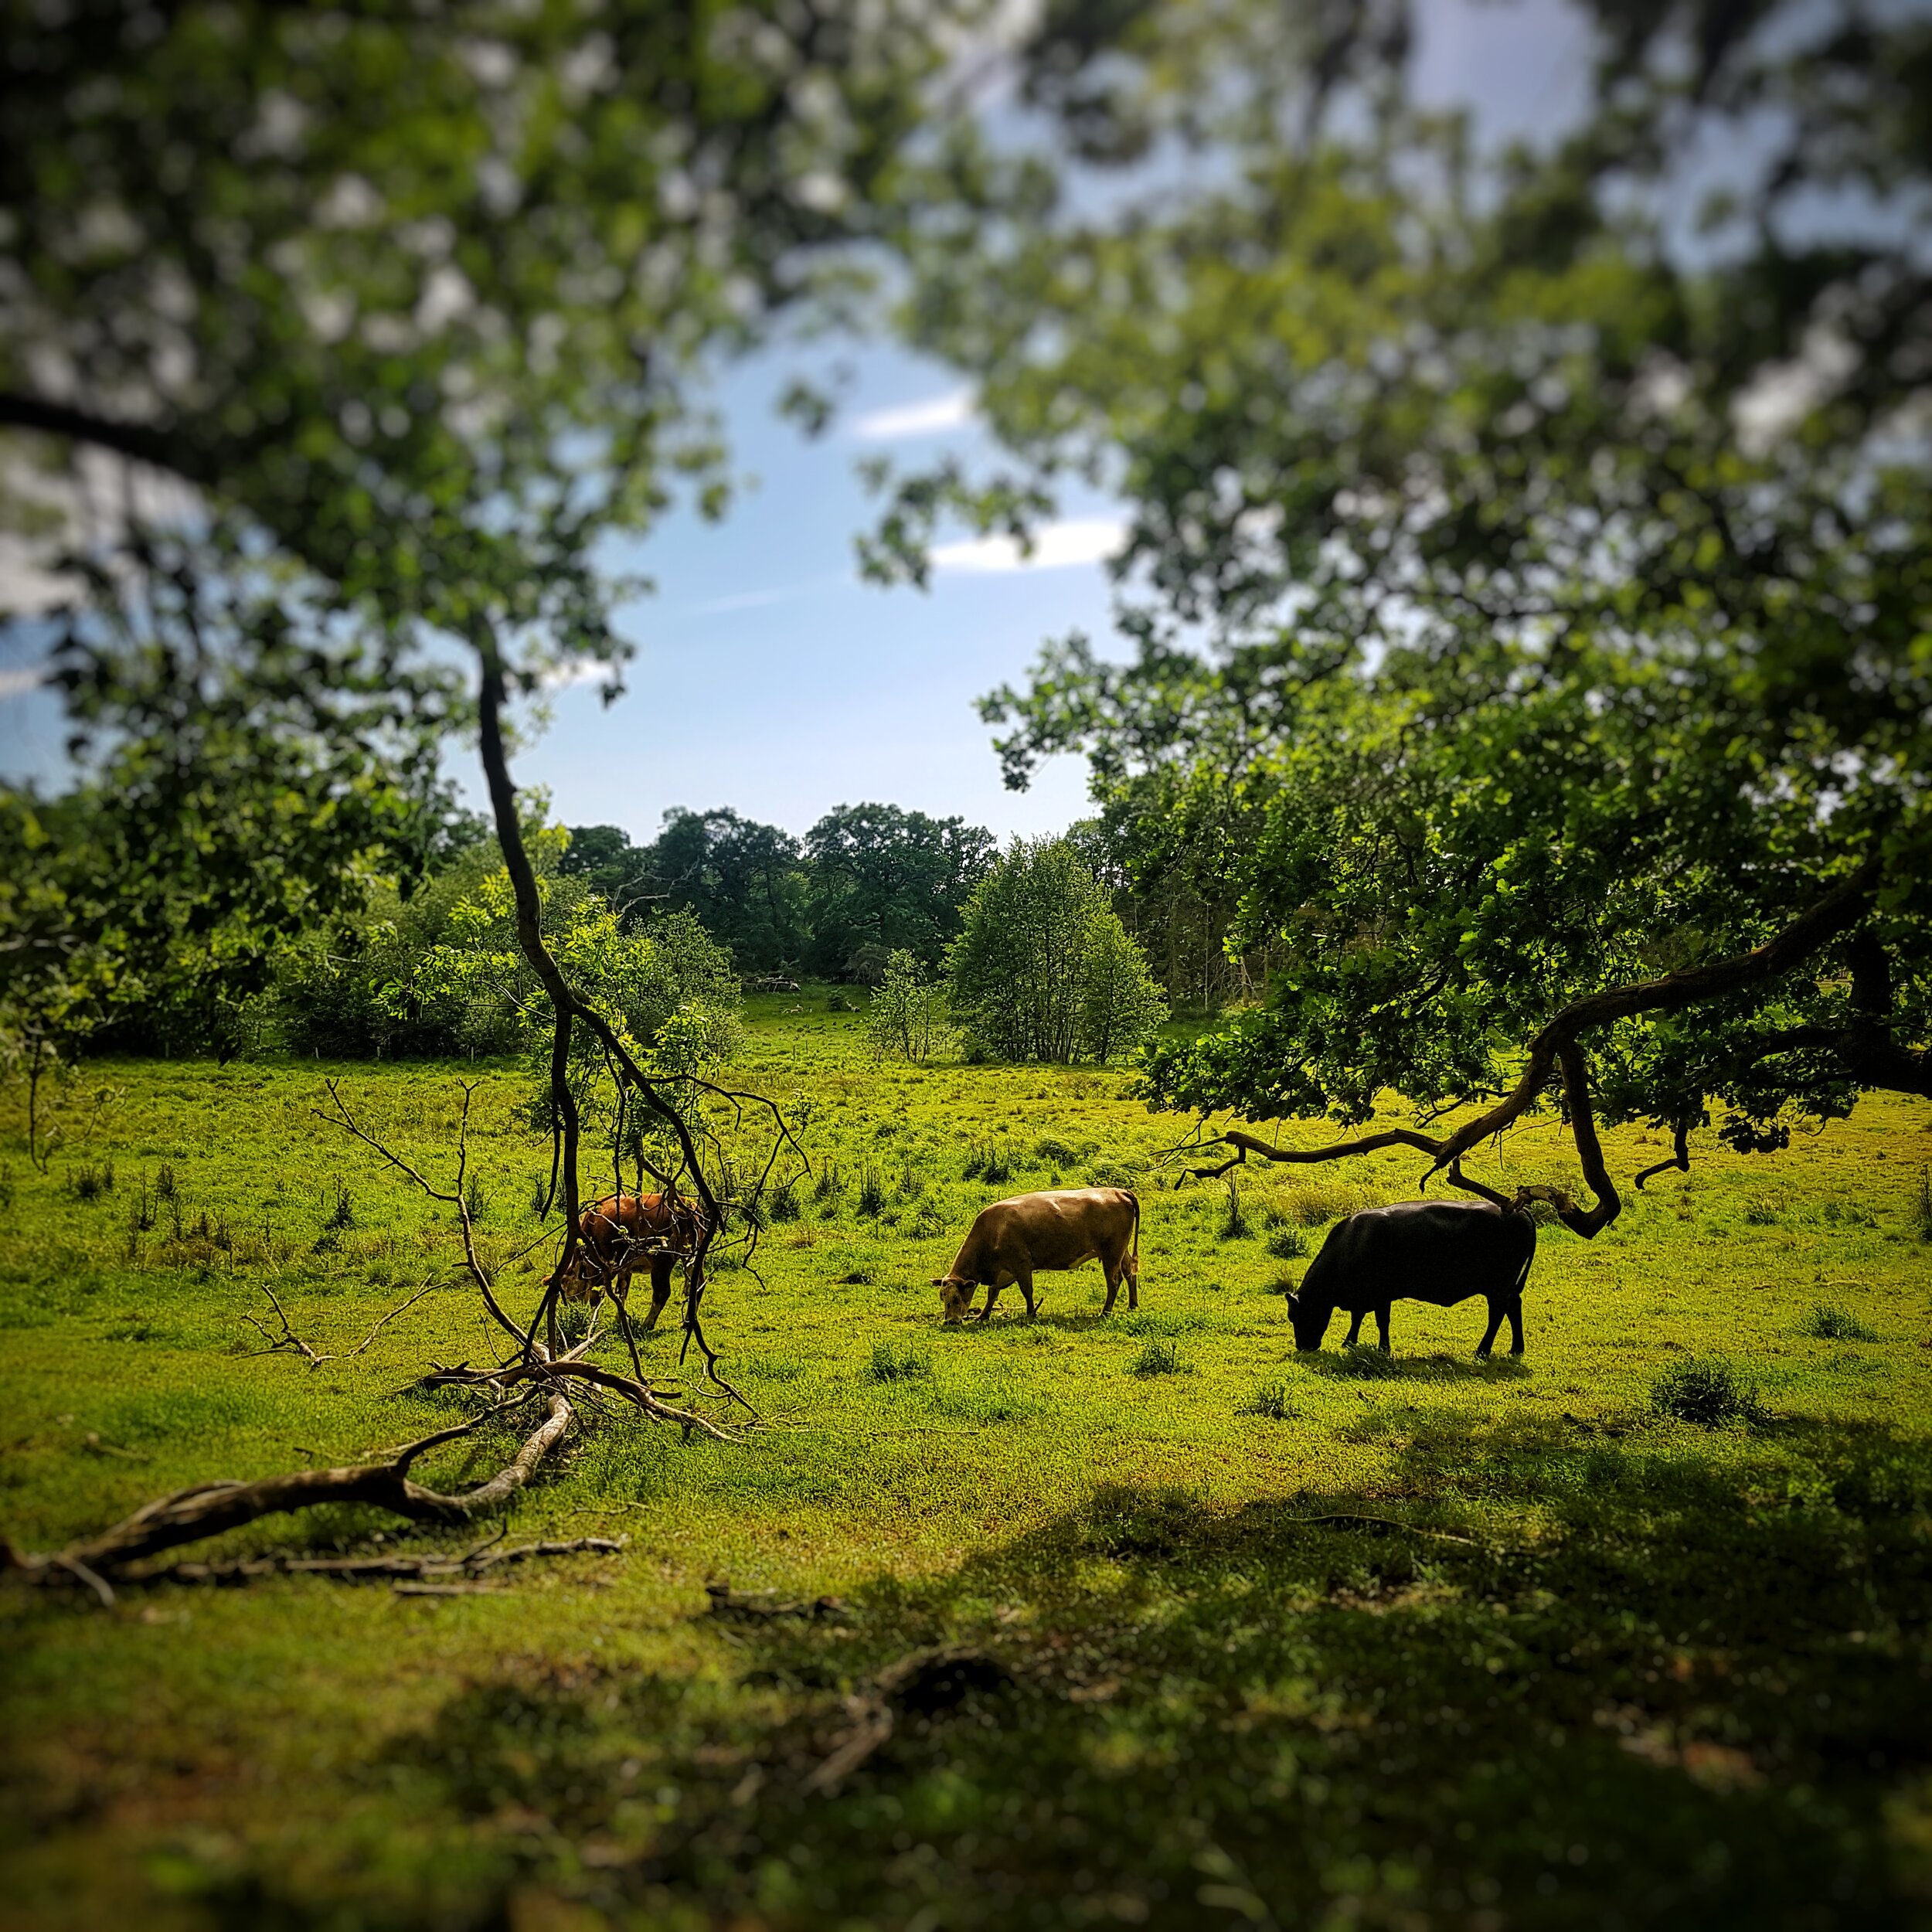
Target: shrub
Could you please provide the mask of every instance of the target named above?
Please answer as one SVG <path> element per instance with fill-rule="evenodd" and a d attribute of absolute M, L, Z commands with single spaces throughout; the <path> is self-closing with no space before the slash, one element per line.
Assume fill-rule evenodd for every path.
<path fill-rule="evenodd" d="M 1129 1372 L 1138 1377 L 1148 1377 L 1190 1372 L 1172 1342 L 1163 1340 L 1149 1340 L 1129 1366 Z"/>
<path fill-rule="evenodd" d="M 1010 1150 L 1001 1150 L 990 1140 L 983 1145 L 975 1143 L 971 1146 L 964 1173 L 964 1179 L 980 1179 L 998 1185 L 1008 1183 L 1014 1178 L 1017 1165 Z"/>
<path fill-rule="evenodd" d="M 933 1371 L 930 1357 L 907 1345 L 896 1349 L 889 1341 L 881 1341 L 873 1345 L 868 1372 L 869 1379 L 876 1383 L 884 1384 L 932 1379 Z"/>
<path fill-rule="evenodd" d="M 770 1192 L 767 1204 L 767 1211 L 770 1221 L 776 1223 L 792 1222 L 799 1218 L 801 1209 L 795 1180 L 787 1179 L 777 1184 Z"/>
<path fill-rule="evenodd" d="M 1279 1229 L 1267 1242 L 1267 1251 L 1271 1255 L 1281 1260 L 1295 1260 L 1305 1257 L 1309 1251 L 1309 1243 L 1304 1233 L 1292 1225 Z"/>
<path fill-rule="evenodd" d="M 1876 1342 L 1880 1338 L 1877 1333 L 1846 1311 L 1832 1304 L 1816 1304 L 1801 1325 L 1800 1332 L 1812 1338 L 1835 1341 Z"/>
<path fill-rule="evenodd" d="M 1913 1219 L 1920 1240 L 1932 1242 L 1932 1168 L 1922 1172 L 1914 1206 Z"/>
<path fill-rule="evenodd" d="M 1063 1166 L 1073 1165 L 1079 1158 L 1078 1151 L 1062 1140 L 1049 1136 L 1043 1138 L 1036 1143 L 1034 1152 L 1040 1160 Z"/>
<path fill-rule="evenodd" d="M 919 1063 L 927 1060 L 942 1044 L 945 1033 L 943 988 L 927 980 L 918 961 L 909 951 L 900 950 L 890 953 L 866 1015 L 866 1030 L 876 1053 L 893 1053 Z"/>
<path fill-rule="evenodd" d="M 176 1178 L 171 1164 L 163 1163 L 157 1171 L 154 1182 L 154 1191 L 158 1200 L 172 1200 L 178 1196 L 178 1187 Z"/>
<path fill-rule="evenodd" d="M 480 1221 L 488 1209 L 488 1196 L 479 1175 L 472 1175 L 469 1179 L 466 1189 L 465 1206 L 469 1219 L 473 1223 Z"/>
<path fill-rule="evenodd" d="M 1278 1381 L 1260 1384 L 1235 1412 L 1238 1415 L 1253 1416 L 1274 1420 L 1290 1420 L 1294 1413 L 1284 1384 Z"/>
<path fill-rule="evenodd" d="M 842 1178 L 836 1163 L 828 1161 L 821 1165 L 813 1186 L 812 1196 L 814 1201 L 822 1203 L 835 1200 L 842 1191 Z"/>
<path fill-rule="evenodd" d="M 1651 1384 L 1651 1406 L 1658 1413 L 1707 1427 L 1716 1427 L 1736 1420 L 1757 1422 L 1767 1420 L 1765 1411 L 1753 1392 L 1728 1362 L 1716 1358 L 1687 1358 L 1671 1362 Z"/>
<path fill-rule="evenodd" d="M 349 1229 L 355 1224 L 351 1197 L 345 1185 L 338 1180 L 334 1183 L 335 1199 L 332 1210 L 324 1223 L 325 1230 L 331 1232 Z"/>
<path fill-rule="evenodd" d="M 825 1010 L 828 1014 L 848 1014 L 858 1011 L 855 1003 L 845 995 L 835 991 L 826 1000 Z"/>
<path fill-rule="evenodd" d="M 858 1202 L 859 1213 L 869 1218 L 877 1218 L 885 1206 L 884 1189 L 877 1173 L 868 1163 L 862 1169 Z"/>

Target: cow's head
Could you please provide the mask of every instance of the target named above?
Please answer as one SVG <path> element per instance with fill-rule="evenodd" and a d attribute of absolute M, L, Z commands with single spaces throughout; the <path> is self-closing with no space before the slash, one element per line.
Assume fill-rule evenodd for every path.
<path fill-rule="evenodd" d="M 931 1284 L 940 1290 L 944 1322 L 947 1325 L 955 1324 L 964 1319 L 970 1311 L 977 1285 L 976 1282 L 962 1281 L 951 1274 L 934 1279 Z"/>
<path fill-rule="evenodd" d="M 1322 1298 L 1310 1296 L 1293 1290 L 1287 1290 L 1285 1298 L 1298 1349 L 1304 1352 L 1318 1351 L 1334 1311 L 1333 1303 Z"/>

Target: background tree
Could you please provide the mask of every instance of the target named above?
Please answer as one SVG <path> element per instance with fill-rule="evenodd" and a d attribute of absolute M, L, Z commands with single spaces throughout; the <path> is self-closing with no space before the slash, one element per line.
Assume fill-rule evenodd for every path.
<path fill-rule="evenodd" d="M 957 817 L 937 819 L 885 804 L 838 807 L 813 826 L 803 842 L 810 872 L 811 956 L 814 969 L 832 978 L 858 978 L 865 969 L 861 952 L 869 948 L 880 971 L 889 952 L 905 949 L 929 968 L 937 965 L 948 943 L 961 930 L 961 907 L 991 862 L 997 846 L 990 833 Z"/>
<path fill-rule="evenodd" d="M 879 985 L 873 990 L 866 1013 L 865 1025 L 876 1053 L 893 1054 L 917 1063 L 924 1063 L 937 1049 L 947 1031 L 943 986 L 930 978 L 913 954 L 902 950 L 893 952 L 886 963 Z"/>
<path fill-rule="evenodd" d="M 974 891 L 965 906 L 962 932 L 948 953 L 948 1004 L 972 1054 L 981 1058 L 1070 1063 L 1084 1052 L 1098 1058 L 1137 1050 L 1165 1010 L 1145 961 L 1107 903 L 1107 895 L 1066 840 L 1015 841 Z"/>
<path fill-rule="evenodd" d="M 1117 142 L 1211 141 L 1226 164 L 1155 203 L 1056 209 L 998 236 L 952 233 L 927 257 L 914 309 L 929 342 L 976 372 L 984 408 L 1036 474 L 978 499 L 982 516 L 1069 464 L 1117 477 L 1135 510 L 1121 571 L 1145 588 L 1121 612 L 1134 662 L 1110 665 L 1077 638 L 1049 651 L 1028 689 L 989 700 L 1015 781 L 1051 751 L 1085 749 L 1108 811 L 1149 822 L 1134 852 L 1138 879 L 1187 852 L 1211 896 L 1239 904 L 1230 944 L 1268 951 L 1268 1011 L 1155 1062 L 1154 1091 L 1168 1104 L 1364 1122 L 1389 1087 L 1433 1109 L 1482 1104 L 1451 1132 L 1403 1134 L 1444 1168 L 1532 1107 L 1562 1107 L 1595 1199 L 1563 1217 L 1594 1235 L 1621 1205 L 1596 1145 L 1597 1118 L 1653 1120 L 1685 1141 L 1716 1097 L 1740 1145 L 1777 1145 L 1792 1113 L 1841 1114 L 1865 1087 L 1932 1091 L 1932 847 L 1926 371 L 1932 367 L 1932 284 L 1920 242 L 1932 148 L 1932 22 L 1909 12 L 1680 3 L 1603 12 L 1597 107 L 1549 151 L 1478 151 L 1464 126 L 1408 109 L 1400 9 L 1348 8 L 1321 59 L 1243 6 L 1193 26 L 1154 12 L 1089 110 Z M 919 533 L 971 492 L 945 475 L 902 492 L 872 562 L 917 571 Z M 1687 236 L 1698 156 L 1729 144 L 1748 166 Z"/>
<path fill-rule="evenodd" d="M 666 814 L 660 835 L 648 851 L 650 890 L 666 906 L 688 908 L 730 951 L 742 970 L 768 972 L 797 966 L 809 943 L 806 908 L 807 889 L 798 840 L 780 828 L 746 818 L 733 810 L 720 808 L 700 813 L 676 808 Z"/>

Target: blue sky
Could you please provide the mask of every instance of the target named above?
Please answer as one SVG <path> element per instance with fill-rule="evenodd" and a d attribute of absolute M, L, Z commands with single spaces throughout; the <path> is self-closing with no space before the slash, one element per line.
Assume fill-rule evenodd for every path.
<path fill-rule="evenodd" d="M 1038 560 L 1026 567 L 981 546 L 942 547 L 930 591 L 876 590 L 858 580 L 852 540 L 873 509 L 855 475 L 858 458 L 881 453 L 910 463 L 946 451 L 970 458 L 991 455 L 956 376 L 889 346 L 873 345 L 851 355 L 857 377 L 832 430 L 814 443 L 776 417 L 771 405 L 792 362 L 768 355 L 733 371 L 717 396 L 740 474 L 754 479 L 722 526 L 676 512 L 617 561 L 655 580 L 656 593 L 626 607 L 622 628 L 638 648 L 626 697 L 607 710 L 588 686 L 556 693 L 549 726 L 518 758 L 519 781 L 546 787 L 565 823 L 612 823 L 648 838 L 668 808 L 728 806 L 798 832 L 838 804 L 877 799 L 940 815 L 957 813 L 1002 835 L 1056 831 L 1087 810 L 1083 765 L 1058 760 L 1023 794 L 1008 792 L 973 699 L 1002 682 L 1021 679 L 1044 640 L 1078 627 L 1104 641 L 1110 634 L 1110 588 L 1101 563 L 1120 510 L 1097 495 L 1067 496 Z M 1420 0 L 1417 85 L 1427 98 L 1471 103 L 1488 136 L 1547 134 L 1580 102 L 1585 39 L 1563 0 Z M 58 778 L 60 715 L 47 694 L 29 689 L 30 642 L 20 638 L 0 668 L 0 776 Z"/>

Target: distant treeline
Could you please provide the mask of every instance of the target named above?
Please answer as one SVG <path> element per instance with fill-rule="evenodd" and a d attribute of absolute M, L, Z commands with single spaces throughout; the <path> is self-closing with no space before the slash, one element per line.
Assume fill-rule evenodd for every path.
<path fill-rule="evenodd" d="M 889 953 L 904 950 L 933 968 L 961 929 L 961 908 L 998 852 L 993 834 L 957 816 L 938 819 L 887 804 L 838 806 L 800 838 L 726 808 L 668 812 L 658 838 L 641 846 L 614 825 L 573 827 L 560 869 L 590 884 L 631 925 L 659 911 L 689 910 L 731 954 L 740 972 L 877 983 Z"/>

